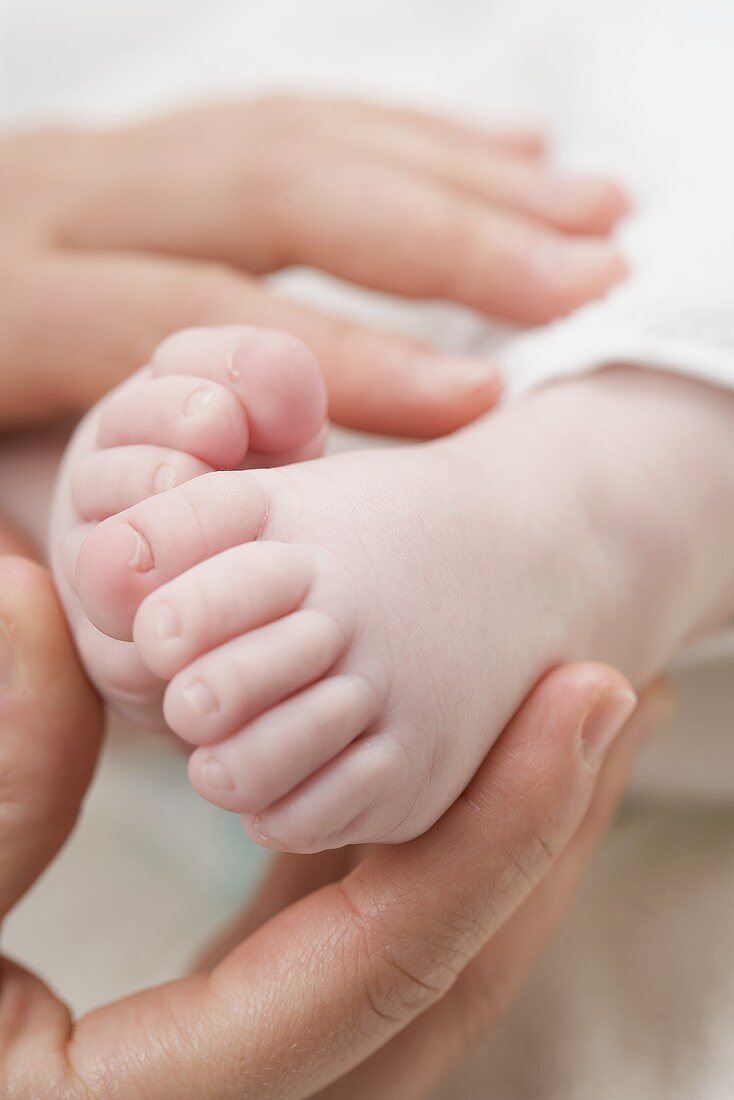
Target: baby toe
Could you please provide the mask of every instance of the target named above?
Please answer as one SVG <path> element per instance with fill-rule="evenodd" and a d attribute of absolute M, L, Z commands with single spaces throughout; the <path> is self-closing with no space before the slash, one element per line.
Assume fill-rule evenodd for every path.
<path fill-rule="evenodd" d="M 148 498 L 175 487 L 211 471 L 211 466 L 186 453 L 152 445 L 114 447 L 94 452 L 81 461 L 72 478 L 72 500 L 78 515 L 84 520 L 103 520 L 119 513 Z"/>
<path fill-rule="evenodd" d="M 418 781 L 409 756 L 398 740 L 378 731 L 356 741 L 319 772 L 279 802 L 256 814 L 243 815 L 243 826 L 252 839 L 265 847 L 307 854 L 351 844 L 386 841 L 409 818 L 415 805 Z M 417 827 L 410 835 L 417 835 L 421 830 Z"/>
<path fill-rule="evenodd" d="M 75 631 L 75 641 L 86 670 L 98 690 L 115 709 L 129 716 L 134 715 L 136 722 L 150 728 L 165 729 L 162 713 L 162 702 L 165 685 L 147 669 L 131 643 L 118 641 L 100 633 L 88 620 L 81 620 Z"/>
<path fill-rule="evenodd" d="M 53 566 L 56 582 L 63 596 L 67 598 L 67 614 L 71 619 L 82 618 L 82 612 L 76 599 L 69 602 L 68 597 L 71 592 L 76 597 L 78 589 L 77 569 L 81 549 L 89 535 L 96 527 L 91 523 L 75 524 L 55 543 L 52 549 Z"/>
<path fill-rule="evenodd" d="M 211 748 L 201 748 L 192 754 L 189 763 L 189 775 L 193 786 L 202 796 L 224 809 L 240 813 L 256 814 L 281 798 L 325 765 L 362 733 L 375 718 L 378 706 L 377 695 L 366 681 L 357 676 L 334 676 L 321 681 L 261 715 L 238 733 Z"/>
<path fill-rule="evenodd" d="M 231 548 L 195 566 L 148 597 L 140 607 L 133 626 L 133 636 L 143 660 L 157 675 L 169 679 L 203 654 L 240 635 L 280 618 L 296 609 L 306 594 L 312 577 L 310 560 L 302 547 L 282 543 L 265 541 L 248 543 Z"/>
<path fill-rule="evenodd" d="M 216 328 L 187 329 L 172 335 L 158 347 L 153 357 L 152 370 L 155 376 L 193 374 L 228 387 L 238 398 L 246 412 L 249 427 L 251 448 L 268 456 L 295 451 L 312 443 L 322 431 L 327 417 L 328 400 L 326 388 L 316 359 L 303 342 L 289 334 L 272 330 L 233 325 Z"/>
<path fill-rule="evenodd" d="M 301 610 L 233 640 L 199 658 L 170 682 L 164 701 L 164 713 L 170 728 L 185 740 L 197 745 L 210 744 L 229 736 L 267 708 L 273 706 L 325 674 L 344 650 L 347 640 L 344 629 L 331 617 L 313 610 Z"/>
<path fill-rule="evenodd" d="M 219 469 L 239 467 L 242 463 L 248 450 L 248 426 L 243 407 L 229 388 L 207 379 L 187 376 L 139 377 L 118 389 L 102 407 L 98 430 L 98 446 L 104 448 L 135 444 L 150 444 L 183 452 Z"/>

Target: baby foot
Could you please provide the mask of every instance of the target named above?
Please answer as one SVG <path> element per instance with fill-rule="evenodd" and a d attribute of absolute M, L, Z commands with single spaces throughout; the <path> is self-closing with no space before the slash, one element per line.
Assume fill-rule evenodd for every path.
<path fill-rule="evenodd" d="M 190 759 L 190 779 L 202 796 L 243 816 L 247 831 L 262 844 L 304 852 L 350 843 L 406 840 L 426 830 L 458 796 L 536 679 L 555 664 L 580 659 L 606 660 L 640 683 L 655 673 L 691 632 L 732 611 L 734 517 L 729 506 L 734 478 L 731 414 L 724 398 L 692 383 L 643 377 L 645 372 L 621 370 L 548 388 L 439 443 L 394 450 L 358 452 L 276 469 L 209 473 L 139 503 L 95 526 L 80 551 L 77 569 L 79 599 L 91 623 L 124 644 L 134 639 L 136 659 L 167 685 L 163 705 L 167 725 L 196 749 Z M 635 700 L 625 695 L 619 711 L 629 711 Z"/>
<path fill-rule="evenodd" d="M 105 397 L 84 419 L 67 451 L 57 485 L 52 521 L 51 554 L 57 581 L 88 674 L 106 700 L 138 723 L 161 728 L 164 724 L 161 709 L 165 683 L 144 665 L 132 642 L 115 639 L 102 632 L 108 623 L 103 612 L 95 627 L 81 609 L 76 589 L 76 558 L 82 542 L 96 524 L 140 502 L 214 470 L 269 466 L 317 456 L 323 448 L 326 426 L 326 393 L 316 361 L 303 344 L 286 334 L 240 326 L 227 326 L 214 329 L 190 329 L 168 338 L 156 350 L 150 364 Z M 146 549 L 141 540 L 130 555 L 130 567 L 144 570 Z"/>
<path fill-rule="evenodd" d="M 341 455 L 278 470 L 207 474 L 147 500 L 96 526 L 80 551 L 77 572 L 80 601 L 91 622 L 124 645 L 133 639 L 144 666 L 166 683 L 164 714 L 170 729 L 197 748 L 190 760 L 191 783 L 208 800 L 244 815 L 245 826 L 260 843 L 306 852 L 358 841 L 400 841 L 424 831 L 459 794 L 529 688 L 562 655 L 571 608 L 548 615 L 548 583 L 578 580 L 578 570 L 560 554 L 572 509 L 568 502 L 548 507 L 549 487 L 528 479 L 524 500 L 501 484 L 489 493 L 477 481 L 476 464 L 450 442 L 398 450 Z"/>

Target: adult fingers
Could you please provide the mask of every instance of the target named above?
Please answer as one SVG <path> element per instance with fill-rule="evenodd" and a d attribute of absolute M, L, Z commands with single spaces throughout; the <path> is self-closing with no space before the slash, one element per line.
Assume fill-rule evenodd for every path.
<path fill-rule="evenodd" d="M 7 277 L 11 292 L 0 298 L 0 325 L 5 336 L 0 351 L 0 416 L 5 424 L 16 424 L 87 406 L 145 362 L 161 340 L 175 330 L 195 325 L 247 323 L 290 331 L 305 341 L 320 361 L 329 389 L 332 418 L 346 426 L 379 433 L 426 437 L 448 433 L 493 407 L 500 393 L 500 380 L 492 366 L 480 360 L 441 353 L 400 336 L 363 327 L 275 297 L 260 282 L 225 267 L 164 259 L 78 253 L 48 253 L 14 267 Z"/>
<path fill-rule="evenodd" d="M 280 265 L 306 264 L 360 285 L 405 297 L 449 300 L 503 320 L 531 324 L 549 321 L 606 292 L 625 273 L 624 265 L 614 245 L 607 241 L 570 236 L 487 201 L 400 166 L 367 158 L 345 159 L 326 151 L 318 168 L 308 156 L 268 198 L 265 220 L 278 229 Z M 514 185 L 504 180 L 507 191 Z"/>
<path fill-rule="evenodd" d="M 605 749 L 635 702 L 624 678 L 604 666 L 580 666 L 552 672 L 532 694 L 466 792 L 429 833 L 406 845 L 376 851 L 342 881 L 307 897 L 270 921 L 225 959 L 209 978 L 202 976 L 142 994 L 91 1014 L 78 1024 L 66 1055 L 93 1095 L 109 1095 L 111 1091 L 205 1098 L 236 1094 L 264 1099 L 308 1096 L 361 1062 L 447 993 L 468 962 L 513 913 L 555 862 L 587 810 Z"/>
<path fill-rule="evenodd" d="M 481 128 L 420 112 L 349 101 L 308 100 L 301 104 L 285 100 L 285 109 L 300 115 L 304 126 L 309 115 L 323 128 L 322 140 L 343 149 L 368 153 L 379 160 L 399 164 L 490 204 L 515 211 L 569 233 L 606 234 L 630 207 L 620 187 L 609 179 L 557 172 L 542 163 L 540 156 L 528 157 L 528 149 L 539 150 L 539 134 L 509 135 L 506 141 Z"/>
<path fill-rule="evenodd" d="M 363 1100 L 392 1091 L 405 1100 L 420 1100 L 428 1095 L 475 1042 L 488 1035 L 504 1015 L 520 989 L 533 962 L 568 909 L 594 849 L 606 831 L 623 794 L 631 766 L 641 745 L 664 721 L 670 711 L 669 691 L 661 681 L 645 692 L 634 715 L 611 748 L 603 765 L 588 812 L 564 852 L 545 878 L 463 972 L 447 995 L 369 1060 L 319 1095 L 330 1100 Z"/>
<path fill-rule="evenodd" d="M 624 273 L 625 267 L 615 247 L 608 241 L 572 236 L 507 209 L 492 197 L 489 167 L 481 173 L 469 153 L 452 171 L 454 180 L 472 178 L 475 191 L 448 185 L 436 175 L 436 162 L 445 162 L 446 154 L 425 153 L 426 140 L 414 139 L 432 167 L 430 172 L 375 156 L 373 150 L 345 152 L 333 143 L 307 136 L 269 141 L 259 157 L 234 158 L 230 150 L 211 155 L 208 172 L 177 170 L 175 189 L 171 185 L 173 169 L 148 156 L 141 169 L 133 157 L 114 161 L 117 189 L 113 192 L 92 173 L 88 200 L 74 207 L 74 220 L 56 230 L 56 236 L 76 247 L 137 249 L 225 262 L 257 274 L 299 265 L 310 266 L 365 287 L 416 299 L 445 299 L 501 319 L 530 324 L 547 322 L 606 292 Z M 506 196 L 519 189 L 520 165 L 511 180 L 495 171 L 494 190 Z M 525 182 L 526 206 L 541 207 L 540 189 Z"/>
<path fill-rule="evenodd" d="M 102 707 L 82 674 L 50 577 L 41 567 L 23 558 L 0 556 L 0 918 L 35 880 L 66 838 L 76 818 L 96 760 L 102 729 Z"/>
<path fill-rule="evenodd" d="M 0 555 L 19 555 L 25 557 L 33 557 L 33 549 L 27 538 L 16 531 L 14 527 L 7 523 L 0 516 Z"/>
<path fill-rule="evenodd" d="M 474 147 L 486 151 L 497 151 L 538 161 L 547 153 L 547 140 L 542 130 L 537 127 L 518 125 L 504 128 L 449 116 L 439 112 L 419 109 L 411 106 L 383 104 L 377 102 L 327 97 L 296 97 L 282 95 L 269 98 L 277 110 L 289 112 L 308 110 L 320 113 L 324 124 L 333 130 L 335 112 L 339 113 L 352 129 L 378 128 L 383 125 L 398 125 L 447 141 L 459 139 L 468 147 Z"/>
<path fill-rule="evenodd" d="M 307 895 L 337 880 L 350 869 L 352 856 L 349 848 L 340 848 L 306 856 L 292 853 L 279 853 L 271 859 L 263 879 L 245 912 L 220 933 L 206 948 L 197 959 L 194 969 L 198 971 L 212 969 L 241 942 L 278 913 Z"/>
<path fill-rule="evenodd" d="M 96 760 L 102 729 L 102 710 L 78 664 L 50 578 L 41 567 L 21 557 L 1 556 L 0 561 L 0 918 L 32 884 L 64 841 L 74 824 Z M 69 1013 L 35 977 L 6 960 L 0 960 L 0 1094 L 19 1100 L 72 1095 L 66 1086 L 68 1068 L 58 1055 L 70 1031 Z"/>
<path fill-rule="evenodd" d="M 424 134 L 404 134 L 396 128 L 388 133 L 370 135 L 376 156 L 387 157 L 421 175 L 430 177 L 476 199 L 519 214 L 567 233 L 598 235 L 608 234 L 619 220 L 629 211 L 629 204 L 621 188 L 610 180 L 595 176 L 570 175 L 507 153 L 496 153 L 490 156 L 456 138 L 451 142 Z"/>

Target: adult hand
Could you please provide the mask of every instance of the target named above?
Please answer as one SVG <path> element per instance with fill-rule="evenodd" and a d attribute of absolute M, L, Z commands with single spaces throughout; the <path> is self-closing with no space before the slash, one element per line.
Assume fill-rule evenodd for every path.
<path fill-rule="evenodd" d="M 274 295 L 258 277 L 296 264 L 316 268 L 363 286 L 413 298 L 446 299 L 497 317 L 525 323 L 546 322 L 605 292 L 624 273 L 624 264 L 605 236 L 626 209 L 617 186 L 603 180 L 558 175 L 545 165 L 537 135 L 487 133 L 417 112 L 342 101 L 277 97 L 246 103 L 202 108 L 124 130 L 105 132 L 50 131 L 6 136 L 0 143 L 0 327 L 0 427 L 45 418 L 88 405 L 145 361 L 164 335 L 191 325 L 243 322 L 289 330 L 306 340 L 323 366 L 330 390 L 333 419 L 346 425 L 377 432 L 423 436 L 446 433 L 494 405 L 500 385 L 492 366 L 473 358 L 441 354 L 415 342 L 324 315 Z"/>
<path fill-rule="evenodd" d="M 335 883 L 331 852 L 309 864 L 282 859 L 251 923 L 260 925 L 210 972 L 135 995 L 72 1022 L 67 1010 L 35 976 L 5 960 L 0 983 L 0 1095 L 11 1100 L 203 1100 L 362 1096 L 424 1097 L 476 1035 L 494 1024 L 570 896 L 586 859 L 609 819 L 639 738 L 660 718 L 661 692 L 648 694 L 625 731 L 614 740 L 628 687 L 621 675 L 603 666 L 585 665 L 555 670 L 532 693 L 466 792 L 428 834 L 404 846 L 377 849 Z M 72 825 L 96 759 L 102 722 L 99 707 L 77 664 L 51 584 L 41 568 L 19 558 L 0 558 L 0 909 L 6 914 L 59 847 Z M 330 884 L 302 896 L 319 877 Z"/>

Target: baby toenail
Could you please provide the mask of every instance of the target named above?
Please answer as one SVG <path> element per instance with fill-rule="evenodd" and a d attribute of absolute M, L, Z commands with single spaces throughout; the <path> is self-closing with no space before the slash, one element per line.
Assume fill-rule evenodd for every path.
<path fill-rule="evenodd" d="M 470 394 L 486 389 L 496 389 L 499 384 L 499 376 L 495 367 L 478 359 L 463 355 L 437 354 L 421 354 L 415 363 L 415 381 L 424 389 L 430 393 L 454 393 L 461 391 Z"/>
<path fill-rule="evenodd" d="M 217 700 L 210 688 L 202 680 L 195 680 L 182 690 L 183 697 L 188 704 L 190 708 L 198 714 L 203 716 L 211 714 L 219 709 Z"/>
<path fill-rule="evenodd" d="M 191 394 L 186 402 L 184 412 L 187 417 L 191 417 L 200 415 L 206 412 L 211 405 L 214 398 L 214 394 L 211 390 L 205 389 L 200 389 Z"/>
<path fill-rule="evenodd" d="M 214 789 L 231 791 L 235 789 L 235 784 L 223 763 L 216 756 L 208 755 L 199 763 L 199 772 L 206 785 Z"/>
<path fill-rule="evenodd" d="M 129 568 L 137 572 L 145 573 L 151 570 L 154 566 L 154 559 L 152 549 L 147 539 L 136 529 L 132 525 L 126 524 L 134 540 L 134 544 L 128 564 Z"/>
<path fill-rule="evenodd" d="M 230 350 L 227 358 L 226 371 L 228 380 L 233 384 L 235 384 L 240 381 L 241 374 L 234 364 L 234 356 L 237 350 L 237 346 L 236 346 Z"/>
<path fill-rule="evenodd" d="M 164 640 L 180 636 L 181 631 L 180 622 L 177 614 L 173 608 L 167 602 L 161 602 L 155 612 L 154 627 L 156 633 L 159 638 Z"/>
<path fill-rule="evenodd" d="M 168 464 L 162 464 L 156 469 L 153 479 L 153 492 L 156 494 L 171 490 L 175 485 L 175 474 L 172 466 Z"/>

